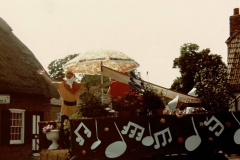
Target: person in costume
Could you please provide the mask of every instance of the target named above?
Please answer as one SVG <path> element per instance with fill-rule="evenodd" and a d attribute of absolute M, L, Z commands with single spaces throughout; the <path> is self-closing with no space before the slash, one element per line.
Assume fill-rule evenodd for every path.
<path fill-rule="evenodd" d="M 116 80 L 112 80 L 114 81 L 110 82 L 108 86 L 109 86 L 107 93 L 107 95 L 111 100 L 111 105 L 110 107 L 115 110 L 116 109 L 117 109 L 115 105 L 115 103 L 117 99 L 122 97 L 124 96 L 131 91 L 132 87 L 128 84 L 121 82 L 120 82 Z M 122 74 L 128 75 L 127 71 Z M 119 114 L 118 112 L 115 113 Z"/>
<path fill-rule="evenodd" d="M 131 90 L 133 88 L 130 85 L 122 82 L 116 81 L 118 80 L 112 80 L 114 81 L 110 82 L 108 86 L 109 86 L 107 93 L 107 96 L 112 100 L 120 96 L 121 97 L 123 96 Z M 128 72 L 123 72 L 123 74 L 128 76 L 129 75 Z"/>
<path fill-rule="evenodd" d="M 107 92 L 108 97 L 112 99 L 117 98 L 118 96 L 122 97 L 123 96 L 130 91 L 132 87 L 130 85 L 120 82 L 116 80 L 115 80 L 111 82 L 110 82 L 108 91 Z"/>
<path fill-rule="evenodd" d="M 77 101 L 79 100 L 79 96 L 81 91 L 90 92 L 94 92 L 100 90 L 103 86 L 103 84 L 100 85 L 96 87 L 92 87 L 89 89 L 83 87 L 81 83 L 75 82 L 75 79 L 74 74 L 72 71 L 68 70 L 65 72 L 65 76 L 64 81 L 58 82 L 53 82 L 46 74 L 44 70 L 40 70 L 40 68 L 37 72 L 38 74 L 43 76 L 43 77 L 49 85 L 51 85 L 58 90 L 62 100 L 61 111 L 61 125 L 59 139 L 59 143 L 60 147 L 66 148 L 65 147 L 69 148 L 69 144 L 70 142 L 68 138 L 68 136 L 64 135 L 63 122 L 64 124 L 65 119 L 68 119 L 72 114 L 76 113 L 78 108 L 77 105 Z"/>

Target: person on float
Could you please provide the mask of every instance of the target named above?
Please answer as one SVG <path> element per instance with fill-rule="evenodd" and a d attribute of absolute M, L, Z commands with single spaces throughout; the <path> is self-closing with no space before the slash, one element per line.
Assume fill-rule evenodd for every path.
<path fill-rule="evenodd" d="M 120 96 L 121 97 L 123 96 L 130 91 L 131 91 L 132 87 L 128 84 L 121 82 L 117 80 L 113 80 L 113 81 L 109 83 L 109 87 L 107 92 L 107 96 L 110 98 L 111 98 L 112 101 L 116 98 Z M 129 73 L 125 72 L 122 74 L 129 75 L 127 74 Z"/>
<path fill-rule="evenodd" d="M 99 90 L 103 88 L 103 84 L 100 85 L 96 87 L 92 87 L 88 89 L 82 86 L 82 83 L 79 83 L 75 81 L 75 77 L 74 73 L 70 70 L 65 71 L 65 76 L 64 81 L 56 82 L 52 81 L 47 75 L 44 70 L 39 69 L 37 72 L 38 74 L 43 76 L 47 83 L 52 86 L 58 90 L 62 100 L 61 111 L 61 125 L 59 137 L 59 142 L 60 148 L 70 148 L 69 143 L 70 143 L 68 135 L 64 134 L 64 132 L 63 125 L 65 120 L 69 118 L 72 114 L 76 113 L 78 109 L 77 102 L 79 100 L 79 96 L 81 91 L 86 92 L 94 92 Z"/>

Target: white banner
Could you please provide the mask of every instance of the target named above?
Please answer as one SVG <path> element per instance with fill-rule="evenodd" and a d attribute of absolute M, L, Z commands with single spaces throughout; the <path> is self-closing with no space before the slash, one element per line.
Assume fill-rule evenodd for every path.
<path fill-rule="evenodd" d="M 177 96 L 179 96 L 179 100 L 182 102 L 187 103 L 200 103 L 200 100 L 196 97 L 195 97 L 181 93 L 159 86 L 146 81 L 140 80 L 133 78 L 122 73 L 111 69 L 104 66 L 102 66 L 102 69 L 101 74 L 107 77 L 109 77 L 117 80 L 124 83 L 129 84 L 129 82 L 132 82 L 130 78 L 139 85 L 141 85 L 141 81 L 145 84 L 143 85 L 149 85 L 149 84 L 155 89 L 156 89 L 159 94 L 162 94 L 162 96 L 167 97 L 173 99 Z"/>

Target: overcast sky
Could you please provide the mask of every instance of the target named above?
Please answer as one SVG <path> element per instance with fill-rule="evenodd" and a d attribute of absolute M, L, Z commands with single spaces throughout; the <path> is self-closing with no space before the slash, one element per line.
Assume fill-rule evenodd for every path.
<path fill-rule="evenodd" d="M 176 77 L 180 75 L 178 69 L 173 69 L 173 60 L 180 55 L 180 47 L 185 43 L 194 43 L 199 45 L 201 50 L 206 48 L 210 48 L 211 52 L 222 56 L 225 63 L 227 63 L 227 47 L 225 42 L 229 36 L 229 18 L 233 13 L 233 8 L 240 8 L 240 0 L 0 0 L 0 17 L 4 19 L 11 27 L 14 33 L 34 54 L 46 70 L 50 62 L 56 59 L 64 58 L 65 56 L 76 53 L 83 53 L 89 50 L 98 49 L 116 50 L 124 53 L 137 61 L 140 65 L 139 69 L 145 79 L 155 84 L 168 88 L 170 87 Z M 145 77 L 147 70 L 149 74 L 148 78 Z"/>

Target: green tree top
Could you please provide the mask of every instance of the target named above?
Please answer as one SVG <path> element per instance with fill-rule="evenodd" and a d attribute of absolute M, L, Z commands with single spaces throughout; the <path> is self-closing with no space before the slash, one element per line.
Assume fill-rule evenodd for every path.
<path fill-rule="evenodd" d="M 180 51 L 180 55 L 179 57 L 174 59 L 173 64 L 173 68 L 179 68 L 181 75 L 181 77 L 177 77 L 171 87 L 171 89 L 176 90 L 183 93 L 187 93 L 193 88 L 195 84 L 194 80 L 195 74 L 205 67 L 216 66 L 221 65 L 219 64 L 225 65 L 223 61 L 221 56 L 216 54 L 210 54 L 210 49 L 204 49 L 200 51 L 199 50 L 199 46 L 196 44 L 188 43 L 181 46 Z"/>
<path fill-rule="evenodd" d="M 62 59 L 57 59 L 51 62 L 48 66 L 49 74 L 51 79 L 55 81 L 62 81 L 65 76 L 64 74 L 64 70 L 62 65 L 66 63 L 72 59 L 79 55 L 80 54 L 73 54 L 69 55 Z"/>
<path fill-rule="evenodd" d="M 205 67 L 198 72 L 196 73 L 194 81 L 196 82 L 195 86 L 197 95 L 198 95 L 204 108 L 210 112 L 227 112 L 230 108 L 231 107 L 229 104 L 232 100 L 234 97 L 232 93 L 230 92 L 231 88 L 227 82 L 227 68 L 225 65 L 219 64 L 221 65 L 215 66 Z"/>
<path fill-rule="evenodd" d="M 210 53 L 210 49 L 205 49 L 199 52 L 199 46 L 195 44 L 188 43 L 181 46 L 180 56 L 174 60 L 173 68 L 180 68 L 181 77 L 177 77 L 171 87 L 171 88 L 184 93 L 188 93 L 194 86 L 196 88 L 196 92 L 201 101 L 201 105 L 209 112 L 225 112 L 229 110 L 229 103 L 234 97 L 230 91 L 231 89 L 227 82 L 227 68 L 220 55 Z"/>

